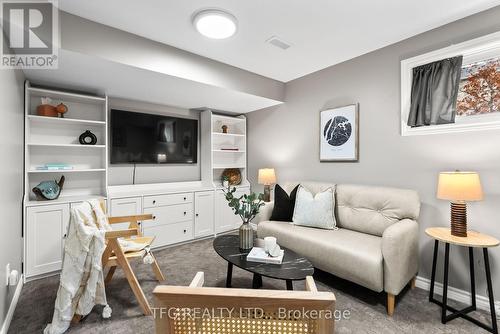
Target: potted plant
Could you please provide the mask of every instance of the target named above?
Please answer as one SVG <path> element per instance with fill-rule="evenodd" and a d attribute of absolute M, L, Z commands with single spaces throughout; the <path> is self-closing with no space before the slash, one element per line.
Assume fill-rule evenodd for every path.
<path fill-rule="evenodd" d="M 232 209 L 235 215 L 239 215 L 242 221 L 242 224 L 239 229 L 240 248 L 243 250 L 250 250 L 253 246 L 253 231 L 250 223 L 259 212 L 260 208 L 265 205 L 263 198 L 265 196 L 261 193 L 257 194 L 252 192 L 249 195 L 245 194 L 239 197 L 235 197 L 234 194 L 236 190 L 236 186 L 231 189 L 224 190 L 226 199 L 230 208 Z"/>

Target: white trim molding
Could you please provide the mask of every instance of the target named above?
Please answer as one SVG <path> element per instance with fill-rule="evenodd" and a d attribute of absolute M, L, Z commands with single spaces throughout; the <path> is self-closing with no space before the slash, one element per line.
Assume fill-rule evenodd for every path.
<path fill-rule="evenodd" d="M 12 319 L 23 287 L 24 282 L 24 278 L 22 274 L 18 281 L 17 285 L 6 316 L 0 330 L 0 334 L 7 334 L 9 329 L 10 325 Z"/>
<path fill-rule="evenodd" d="M 457 301 L 466 305 L 471 305 L 471 295 L 469 291 L 459 289 L 449 286 L 447 294 L 449 299 Z M 476 294 L 476 305 L 478 309 L 484 310 L 489 312 L 490 310 L 489 301 L 488 297 Z M 429 292 L 430 288 L 430 279 L 424 278 L 417 275 L 416 283 L 416 287 L 420 288 Z M 442 296 L 443 287 L 442 283 L 435 282 L 434 291 L 435 295 Z M 495 300 L 495 311 L 498 319 L 500 317 L 500 301 Z"/>
<path fill-rule="evenodd" d="M 461 43 L 453 45 L 421 55 L 407 59 L 401 61 L 401 136 L 424 135 L 446 133 L 452 133 L 470 131 L 500 129 L 500 115 L 485 115 L 456 117 L 456 122 L 453 124 L 434 125 L 412 128 L 407 125 L 408 116 L 410 111 L 411 99 L 412 74 L 413 68 L 436 61 L 460 55 L 463 55 L 463 65 L 474 63 L 483 60 L 495 57 L 500 57 L 500 31 Z"/>

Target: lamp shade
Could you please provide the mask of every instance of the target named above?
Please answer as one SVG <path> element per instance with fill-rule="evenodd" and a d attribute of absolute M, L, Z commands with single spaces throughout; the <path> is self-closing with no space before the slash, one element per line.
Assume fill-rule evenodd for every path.
<path fill-rule="evenodd" d="M 437 194 L 437 198 L 452 201 L 478 201 L 483 199 L 483 194 L 479 175 L 475 172 L 468 172 L 457 171 L 453 172 L 441 172 L 439 175 Z"/>
<path fill-rule="evenodd" d="M 275 170 L 272 168 L 267 168 L 263 169 L 259 169 L 258 174 L 258 182 L 259 184 L 270 185 L 276 183 L 276 179 Z"/>

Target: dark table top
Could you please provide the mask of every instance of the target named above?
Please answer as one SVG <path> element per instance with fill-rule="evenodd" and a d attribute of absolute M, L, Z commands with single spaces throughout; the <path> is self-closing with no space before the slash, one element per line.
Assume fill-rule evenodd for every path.
<path fill-rule="evenodd" d="M 222 258 L 236 266 L 245 270 L 268 277 L 273 278 L 287 280 L 303 280 L 308 276 L 312 276 L 314 272 L 313 265 L 306 258 L 299 255 L 291 250 L 281 247 L 284 251 L 284 256 L 282 264 L 269 264 L 254 262 L 247 262 L 246 257 L 250 250 L 246 251 L 242 251 L 239 247 L 239 235 L 223 235 L 215 238 L 213 242 L 214 249 Z"/>

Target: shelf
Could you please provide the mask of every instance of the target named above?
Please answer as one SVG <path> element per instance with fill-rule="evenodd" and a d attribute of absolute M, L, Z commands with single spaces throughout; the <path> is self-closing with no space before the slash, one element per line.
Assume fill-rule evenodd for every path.
<path fill-rule="evenodd" d="M 244 153 L 247 151 L 243 150 L 226 150 L 216 149 L 211 150 L 214 152 L 231 153 Z"/>
<path fill-rule="evenodd" d="M 68 92 L 49 89 L 38 88 L 34 87 L 29 87 L 28 90 L 32 95 L 42 97 L 48 97 L 55 100 L 63 100 L 64 102 L 91 103 L 98 104 L 105 103 L 106 99 L 105 97 L 75 93 Z"/>
<path fill-rule="evenodd" d="M 238 134 L 226 133 L 212 132 L 213 135 L 221 136 L 234 137 L 245 137 L 245 134 Z"/>
<path fill-rule="evenodd" d="M 27 116 L 30 121 L 49 124 L 56 124 L 60 125 L 71 124 L 94 125 L 104 126 L 107 123 L 103 121 L 88 120 L 69 118 L 47 117 L 43 116 L 31 115 Z"/>
<path fill-rule="evenodd" d="M 105 148 L 105 145 L 91 145 L 71 144 L 61 144 L 43 143 L 28 143 L 27 145 L 31 147 L 58 147 L 77 148 L 96 148 L 100 149 Z"/>
<path fill-rule="evenodd" d="M 213 114 L 213 120 L 218 121 L 220 121 L 219 120 L 228 124 L 235 124 L 242 123 L 246 122 L 246 118 L 240 118 L 232 116 L 221 115 Z"/>
<path fill-rule="evenodd" d="M 107 170 L 105 169 L 74 169 L 70 170 L 30 170 L 27 172 L 31 174 L 44 173 L 77 173 L 96 172 L 104 172 Z"/>
<path fill-rule="evenodd" d="M 76 202 L 80 202 L 92 199 L 97 199 L 101 200 L 102 199 L 106 200 L 106 196 L 102 195 L 80 195 L 78 196 L 60 196 L 58 199 L 54 200 L 37 201 L 36 199 L 31 199 L 27 201 L 26 200 L 26 205 L 29 206 L 35 206 L 53 204 L 60 204 Z"/>
<path fill-rule="evenodd" d="M 243 169 L 241 168 L 246 168 L 246 166 L 244 165 L 237 164 L 235 165 L 215 165 L 214 164 L 213 169 L 223 169 L 234 168 L 238 168 Z"/>

